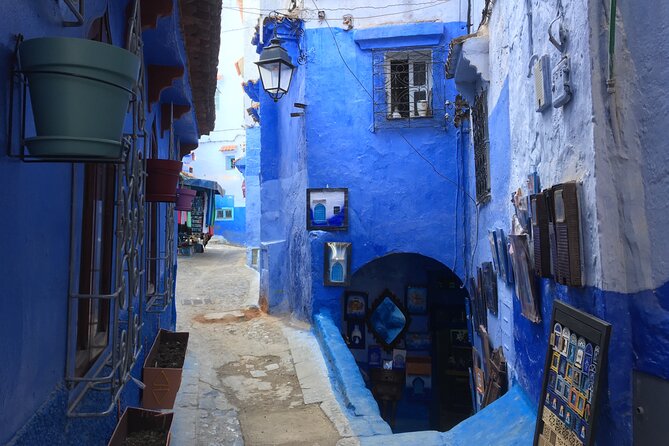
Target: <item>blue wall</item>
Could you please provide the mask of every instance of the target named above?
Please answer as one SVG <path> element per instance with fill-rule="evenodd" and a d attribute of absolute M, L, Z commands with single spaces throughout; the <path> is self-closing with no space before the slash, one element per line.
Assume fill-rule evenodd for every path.
<path fill-rule="evenodd" d="M 230 195 L 221 196 L 216 194 L 215 198 L 216 202 L 216 209 L 227 208 L 233 208 L 233 220 L 215 220 L 214 227 L 214 231 L 215 235 L 223 236 L 227 241 L 233 244 L 243 246 L 246 244 L 246 207 L 234 207 L 234 196 Z"/>
<path fill-rule="evenodd" d="M 110 416 L 99 418 L 67 418 L 65 414 L 70 393 L 65 387 L 66 349 L 68 341 L 68 299 L 72 177 L 76 170 L 78 195 L 73 204 L 76 211 L 81 212 L 83 166 L 60 163 L 45 163 L 31 164 L 8 158 L 3 150 L 0 160 L 0 176 L 3 186 L 12 193 L 0 194 L 0 205 L 5 216 L 0 227 L 5 235 L 0 265 L 3 279 L 0 284 L 0 335 L 3 340 L 0 352 L 5 364 L 0 371 L 0 444 L 33 445 L 48 443 L 55 445 L 105 445 L 117 421 L 116 410 Z M 14 48 L 13 34 L 22 33 L 26 39 L 43 36 L 60 36 L 83 37 L 88 30 L 93 19 L 104 13 L 107 2 L 100 0 L 87 0 L 86 5 L 86 23 L 81 27 L 68 28 L 62 26 L 62 19 L 72 19 L 61 2 L 3 2 L 0 7 L 0 85 L 6 86 L 0 92 L 0 131 L 2 146 L 6 144 L 10 63 Z M 141 343 L 147 352 L 159 327 L 174 327 L 175 311 L 171 308 L 160 315 L 145 315 Z M 127 1 L 120 1 L 110 7 L 110 20 L 114 44 L 125 42 L 126 11 Z M 139 405 L 140 391 L 131 381 L 125 388 L 121 401 L 122 410 L 128 405 Z M 168 134 L 158 138 L 162 158 L 167 155 Z M 159 117 L 159 107 L 154 107 L 152 113 L 147 113 L 148 124 Z M 132 375 L 141 379 L 142 353 Z M 92 396 L 85 403 L 98 410 L 102 403 Z"/>
<path fill-rule="evenodd" d="M 304 198 L 307 185 L 306 166 L 307 149 L 304 118 L 290 118 L 294 102 L 304 102 L 304 86 L 306 71 L 305 66 L 298 66 L 293 76 L 291 87 L 287 95 L 276 103 L 264 92 L 260 92 L 261 134 L 260 192 L 261 204 L 260 236 L 263 247 L 261 278 L 261 301 L 267 301 L 271 311 L 293 311 L 301 315 L 307 315 L 311 307 L 311 295 L 309 273 L 311 264 L 305 228 L 305 207 Z M 280 26 L 278 33 L 293 60 L 297 60 L 297 43 L 292 32 Z"/>
<path fill-rule="evenodd" d="M 463 273 L 462 254 L 458 251 L 463 242 L 464 210 L 461 205 L 463 196 L 451 180 L 457 184 L 460 175 L 461 155 L 458 150 L 459 132 L 450 123 L 447 129 L 431 128 L 380 129 L 373 133 L 373 103 L 368 95 L 344 66 L 329 29 L 307 29 L 306 41 L 316 56 L 307 63 L 307 95 L 308 187 L 344 187 L 349 189 L 349 230 L 341 233 L 312 231 L 310 235 L 312 293 L 314 297 L 313 312 L 328 310 L 335 313 L 341 311 L 341 288 L 323 286 L 323 244 L 328 241 L 352 241 L 352 273 L 373 260 L 390 253 L 418 253 L 437 260 L 456 272 L 461 277 Z M 366 89 L 372 91 L 372 54 L 370 50 L 362 50 L 354 39 L 354 34 L 338 29 L 332 29 L 342 54 Z M 432 32 L 435 26 L 443 26 L 443 35 L 435 42 L 443 46 L 463 32 L 461 23 L 438 24 L 431 23 L 390 27 L 396 37 L 392 44 L 401 46 L 427 31 Z M 434 70 L 434 87 L 445 89 L 444 99 L 454 100 L 456 93 L 452 82 L 445 80 L 440 70 Z M 434 172 L 431 166 L 401 137 L 406 138 L 446 179 Z M 380 47 L 387 43 L 384 32 L 378 31 Z"/>
<path fill-rule="evenodd" d="M 251 265 L 252 261 L 251 256 L 251 249 L 260 247 L 260 224 L 261 220 L 260 187 L 260 169 L 261 147 L 260 141 L 261 133 L 260 125 L 246 129 L 246 166 L 245 173 L 246 195 L 246 244 L 249 248 L 247 250 L 247 264 Z"/>
<path fill-rule="evenodd" d="M 537 279 L 537 288 L 540 292 L 540 300 L 542 323 L 532 323 L 522 316 L 520 305 L 513 289 L 498 279 L 499 307 L 499 318 L 488 313 L 489 331 L 495 345 L 503 345 L 512 370 L 512 380 L 517 382 L 529 396 L 536 409 L 539 403 L 553 303 L 557 298 L 612 324 L 612 336 L 610 342 L 608 365 L 604 386 L 601 390 L 601 403 L 597 438 L 598 444 L 632 444 L 632 371 L 636 369 L 669 380 L 669 283 L 656 289 L 627 294 L 607 291 L 594 287 L 572 288 L 556 284 L 551 279 Z M 489 124 L 491 145 L 490 158 L 492 189 L 492 201 L 482 206 L 479 215 L 479 236 L 474 265 L 491 260 L 487 232 L 492 227 L 508 228 L 511 215 L 510 194 L 514 185 L 509 184 L 511 153 L 510 143 L 508 79 L 496 104 L 489 104 L 490 113 Z M 470 194 L 475 194 L 473 157 L 466 159 Z M 469 231 L 473 236 L 476 231 L 473 205 L 468 212 Z M 469 243 L 469 257 L 476 241 L 473 238 Z M 507 314 L 507 307 L 512 309 L 512 315 Z M 552 185 L 542 184 L 544 188 Z"/>

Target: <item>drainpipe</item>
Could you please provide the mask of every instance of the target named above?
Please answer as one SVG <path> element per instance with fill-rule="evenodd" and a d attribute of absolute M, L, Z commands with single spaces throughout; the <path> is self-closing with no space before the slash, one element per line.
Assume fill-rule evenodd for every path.
<path fill-rule="evenodd" d="M 534 54 L 533 47 L 533 25 L 532 4 L 532 0 L 526 0 L 525 3 L 527 11 L 526 13 L 527 17 L 528 25 L 529 44 L 530 50 L 530 54 Z"/>
<path fill-rule="evenodd" d="M 616 15 L 617 4 L 617 0 L 610 0 L 610 10 L 609 33 L 608 67 L 608 75 L 606 83 L 607 85 L 607 93 L 612 94 L 615 90 L 615 77 L 614 66 L 615 44 Z"/>

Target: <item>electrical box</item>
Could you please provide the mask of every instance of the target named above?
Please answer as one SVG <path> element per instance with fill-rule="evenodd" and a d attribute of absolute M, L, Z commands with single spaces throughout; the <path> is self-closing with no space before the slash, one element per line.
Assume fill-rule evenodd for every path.
<path fill-rule="evenodd" d="M 532 233 L 533 243 L 534 265 L 535 274 L 540 277 L 551 277 L 549 233 L 549 220 L 546 196 L 544 193 L 536 194 L 530 196 L 531 209 L 532 213 Z"/>
<path fill-rule="evenodd" d="M 534 83 L 535 93 L 535 103 L 537 112 L 542 112 L 550 106 L 551 102 L 551 87 L 550 60 L 548 56 L 544 55 L 536 60 L 533 66 Z"/>
<path fill-rule="evenodd" d="M 578 287 L 583 286 L 583 273 L 580 230 L 579 189 L 576 182 L 569 182 L 553 186 L 554 219 L 557 254 L 557 265 L 555 265 L 554 276 L 557 282 L 565 285 Z"/>
<path fill-rule="evenodd" d="M 572 88 L 570 80 L 570 63 L 569 58 L 565 56 L 561 59 L 552 72 L 552 91 L 553 107 L 558 108 L 564 106 L 572 99 Z"/>

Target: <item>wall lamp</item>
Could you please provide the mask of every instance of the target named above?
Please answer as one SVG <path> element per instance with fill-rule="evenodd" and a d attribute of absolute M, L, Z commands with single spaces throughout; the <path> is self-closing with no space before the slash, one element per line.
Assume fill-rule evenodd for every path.
<path fill-rule="evenodd" d="M 269 46 L 265 47 L 259 57 L 258 62 L 255 62 L 258 67 L 259 73 L 264 89 L 273 99 L 275 103 L 288 92 L 295 66 L 287 52 L 281 45 L 281 40 L 276 36 L 276 26 Z"/>

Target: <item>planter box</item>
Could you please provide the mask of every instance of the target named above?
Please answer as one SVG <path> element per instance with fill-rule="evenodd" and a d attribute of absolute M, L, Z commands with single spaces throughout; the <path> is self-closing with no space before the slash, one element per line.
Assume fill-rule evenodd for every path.
<path fill-rule="evenodd" d="M 166 446 L 170 444 L 170 430 L 173 419 L 173 413 L 163 413 L 156 411 L 132 407 L 128 407 L 125 411 L 120 419 L 107 446 L 123 446 L 129 438 L 135 437 L 138 433 L 148 431 L 163 434 L 164 438 L 164 442 L 160 442 L 161 446 Z M 146 444 L 146 440 L 136 439 L 135 444 Z"/>
<path fill-rule="evenodd" d="M 142 402 L 142 407 L 150 409 L 172 409 L 181 383 L 183 366 L 189 336 L 189 332 L 173 332 L 161 329 L 156 337 L 154 343 L 145 360 L 143 371 L 143 381 L 146 386 L 143 391 Z M 178 357 L 170 358 L 173 363 L 166 367 L 162 367 L 160 362 L 166 358 L 160 358 L 159 354 L 162 344 L 176 343 L 180 343 L 183 348 L 183 357 Z"/>

